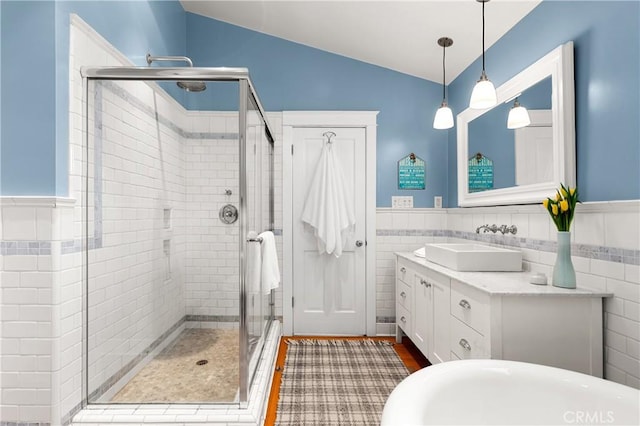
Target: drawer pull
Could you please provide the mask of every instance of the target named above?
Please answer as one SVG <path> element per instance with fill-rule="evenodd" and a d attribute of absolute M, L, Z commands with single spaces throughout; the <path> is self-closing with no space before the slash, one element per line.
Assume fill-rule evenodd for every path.
<path fill-rule="evenodd" d="M 470 304 L 467 300 L 463 299 L 461 301 L 460 299 L 459 305 L 465 309 L 471 309 L 471 305 Z"/>
<path fill-rule="evenodd" d="M 401 297 L 405 298 L 406 296 L 406 292 L 402 291 L 400 294 Z"/>
<path fill-rule="evenodd" d="M 427 289 L 428 288 L 431 287 L 431 283 L 430 283 L 425 280 L 421 279 L 420 282 L 421 285 L 425 285 Z"/>
<path fill-rule="evenodd" d="M 403 274 L 404 273 L 406 272 L 406 268 L 405 267 L 401 267 L 400 270 Z"/>
<path fill-rule="evenodd" d="M 399 319 L 404 323 L 406 323 L 406 319 L 405 316 L 403 316 Z"/>
<path fill-rule="evenodd" d="M 459 341 L 459 345 L 466 350 L 471 351 L 471 347 L 467 340 L 463 338 Z"/>

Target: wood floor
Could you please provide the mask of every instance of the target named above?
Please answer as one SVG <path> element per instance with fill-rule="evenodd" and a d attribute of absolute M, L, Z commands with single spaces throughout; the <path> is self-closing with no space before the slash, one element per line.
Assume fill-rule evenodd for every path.
<path fill-rule="evenodd" d="M 264 426 L 271 426 L 275 425 L 280 387 L 285 360 L 287 348 L 285 341 L 287 339 L 337 339 L 354 340 L 363 339 L 363 337 L 341 337 L 329 336 L 325 337 L 315 336 L 283 336 L 280 341 L 273 380 L 270 392 L 267 411 Z M 394 344 L 394 348 L 408 370 L 412 373 L 431 364 L 428 361 L 409 339 L 404 337 L 402 343 L 398 344 Z M 395 342 L 395 338 L 391 337 L 367 337 L 374 340 L 386 340 Z"/>

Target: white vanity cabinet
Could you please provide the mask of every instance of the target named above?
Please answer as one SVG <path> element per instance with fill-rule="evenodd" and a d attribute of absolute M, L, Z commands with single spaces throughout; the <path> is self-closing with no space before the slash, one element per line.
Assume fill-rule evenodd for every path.
<path fill-rule="evenodd" d="M 603 328 L 602 298 L 611 295 L 584 289 L 567 290 L 550 286 L 536 286 L 528 283 L 528 274 L 524 272 L 495 273 L 491 272 L 457 272 L 414 256 L 410 253 L 397 253 L 396 285 L 397 339 L 401 339 L 403 331 L 433 364 L 456 359 L 479 359 L 484 358 L 512 360 L 542 364 L 577 371 L 601 377 L 603 373 Z"/>

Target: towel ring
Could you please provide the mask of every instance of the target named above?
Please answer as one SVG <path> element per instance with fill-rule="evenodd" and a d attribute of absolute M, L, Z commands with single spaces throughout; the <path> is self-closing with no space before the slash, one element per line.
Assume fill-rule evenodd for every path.
<path fill-rule="evenodd" d="M 321 135 L 327 138 L 327 143 L 330 144 L 332 143 L 331 138 L 337 136 L 336 133 L 335 133 L 331 131 L 328 131 L 324 133 Z"/>

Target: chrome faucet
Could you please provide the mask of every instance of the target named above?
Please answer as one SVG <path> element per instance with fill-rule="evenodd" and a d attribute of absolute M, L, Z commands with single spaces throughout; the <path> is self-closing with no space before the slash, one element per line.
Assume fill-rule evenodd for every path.
<path fill-rule="evenodd" d="M 483 234 L 490 231 L 494 233 L 500 231 L 503 235 L 506 234 L 511 233 L 515 235 L 517 232 L 517 227 L 514 225 L 510 226 L 504 225 L 499 226 L 499 228 L 496 224 L 490 225 L 487 224 L 480 226 L 476 229 L 476 233 L 480 234 L 480 230 L 483 230 Z"/>
<path fill-rule="evenodd" d="M 499 229 L 496 224 L 490 225 L 486 224 L 481 226 L 480 226 L 476 229 L 476 233 L 480 233 L 480 230 L 483 230 L 484 233 L 486 233 L 490 231 L 494 233 L 496 233 Z"/>

